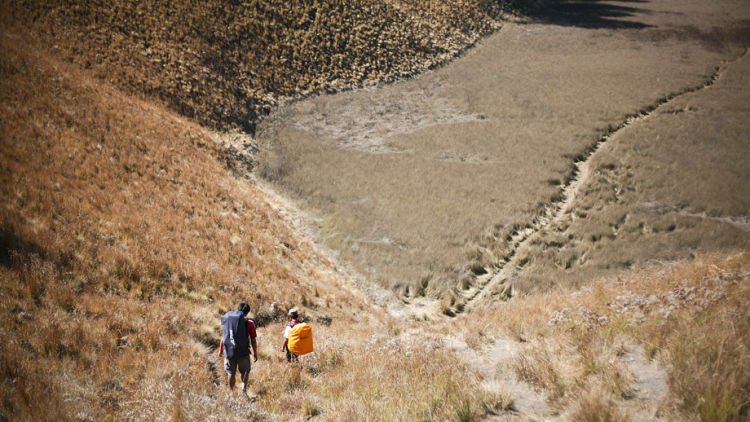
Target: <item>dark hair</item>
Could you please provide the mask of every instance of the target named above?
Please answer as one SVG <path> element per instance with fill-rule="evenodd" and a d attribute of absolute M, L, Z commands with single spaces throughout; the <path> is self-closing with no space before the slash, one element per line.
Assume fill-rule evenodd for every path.
<path fill-rule="evenodd" d="M 246 303 L 245 302 L 241 302 L 239 305 L 238 310 L 242 312 L 246 315 L 248 314 L 250 310 L 250 306 Z"/>

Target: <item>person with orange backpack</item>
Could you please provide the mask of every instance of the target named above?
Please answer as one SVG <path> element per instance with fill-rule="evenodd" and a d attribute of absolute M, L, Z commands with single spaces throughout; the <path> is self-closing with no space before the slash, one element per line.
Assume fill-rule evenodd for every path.
<path fill-rule="evenodd" d="M 297 308 L 291 308 L 288 313 L 288 315 L 291 319 L 289 323 L 285 328 L 283 335 L 284 341 L 282 348 L 282 352 L 285 352 L 287 361 L 290 362 L 297 362 L 298 357 L 289 350 L 288 345 L 289 337 L 291 332 L 295 325 L 299 324 L 299 317 Z"/>
<path fill-rule="evenodd" d="M 286 352 L 286 357 L 288 362 L 296 362 L 299 356 L 313 352 L 313 338 L 312 327 L 308 324 L 304 322 L 300 322 L 297 308 L 293 308 L 288 312 L 291 319 L 289 326 L 285 327 L 284 336 L 284 343 L 282 347 L 282 352 Z"/>

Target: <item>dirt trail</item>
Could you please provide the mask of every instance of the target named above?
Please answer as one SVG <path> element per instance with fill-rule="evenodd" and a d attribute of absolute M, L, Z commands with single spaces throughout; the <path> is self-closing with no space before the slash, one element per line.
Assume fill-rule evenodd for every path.
<path fill-rule="evenodd" d="M 736 57 L 747 46 L 750 6 L 728 0 L 715 2 L 657 0 L 649 2 L 602 2 L 579 4 L 552 1 L 554 15 L 537 15 L 527 24 L 509 23 L 452 64 L 416 79 L 360 91 L 315 97 L 286 107 L 262 125 L 259 134 L 264 173 L 283 194 L 290 196 L 317 219 L 317 232 L 322 242 L 367 279 L 425 307 L 424 295 L 445 295 L 457 290 L 459 304 L 476 296 L 505 262 L 544 219 L 552 218 L 578 171 L 577 164 L 591 155 L 597 144 L 640 114 L 650 112 L 680 95 L 704 86 L 722 61 Z M 559 281 L 553 271 L 563 258 L 557 256 L 521 289 L 545 288 Z M 709 248 L 732 247 L 747 241 L 745 237 L 723 232 L 713 237 Z M 695 250 L 682 248 L 677 238 L 668 249 L 670 256 L 687 256 Z M 744 170 L 733 167 L 715 178 L 737 180 Z M 707 214 L 712 217 L 731 217 L 742 223 L 747 217 L 747 212 Z M 566 242 L 551 240 L 550 245 L 535 245 L 539 254 Z M 618 269 L 595 266 L 587 276 L 596 276 Z M 699 214 L 707 209 L 687 205 L 679 210 Z M 640 172 L 636 160 L 623 172 Z"/>
<path fill-rule="evenodd" d="M 289 106 L 265 122 L 259 133 L 264 171 L 272 186 L 300 207 L 299 215 L 315 228 L 304 232 L 346 269 L 356 288 L 397 319 L 434 317 L 442 312 L 435 295 L 456 290 L 459 311 L 486 301 L 505 299 L 513 289 L 541 290 L 559 283 L 577 283 L 661 259 L 686 257 L 693 253 L 747 244 L 750 193 L 741 181 L 750 178 L 748 133 L 747 48 L 750 43 L 750 4 L 728 1 L 713 2 L 657 0 L 647 2 L 552 3 L 552 14 L 535 16 L 529 24 L 509 24 L 454 63 L 416 79 L 387 86 L 309 99 Z M 547 420 L 555 417 L 543 396 L 501 368 L 522 351 L 514 340 L 502 339 L 476 350 L 450 335 L 443 341 L 479 375 L 485 389 L 511 394 L 517 411 L 499 415 L 498 420 Z M 636 347 L 622 357 L 622 362 L 635 376 L 639 393 L 629 404 L 637 420 L 652 420 L 666 391 L 665 373 Z M 676 187 L 683 166 L 707 183 L 699 189 Z M 691 157 L 709 148 L 715 155 L 705 154 L 711 166 L 698 166 Z M 693 124 L 711 129 L 685 131 L 679 128 Z M 731 156 L 738 157 L 734 165 L 715 165 Z M 677 219 L 701 220 L 689 224 Z"/>
<path fill-rule="evenodd" d="M 723 62 L 713 77 L 701 87 L 675 96 L 622 128 L 590 156 L 567 202 L 555 216 L 519 247 L 513 263 L 505 268 L 503 277 L 524 288 L 545 288 L 543 280 L 552 277 L 562 283 L 577 281 L 660 262 L 689 257 L 697 253 L 747 245 L 750 240 L 747 223 L 750 212 L 750 189 L 745 181 L 750 177 L 748 134 L 750 130 L 749 114 L 750 88 L 746 83 L 750 62 L 745 48 L 736 57 Z"/>

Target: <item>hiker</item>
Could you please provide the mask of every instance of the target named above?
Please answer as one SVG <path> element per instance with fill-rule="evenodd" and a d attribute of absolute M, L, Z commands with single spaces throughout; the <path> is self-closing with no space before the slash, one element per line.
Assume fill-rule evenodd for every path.
<path fill-rule="evenodd" d="M 254 355 L 254 362 L 257 362 L 258 358 L 256 338 L 257 337 L 255 325 L 253 321 L 247 318 L 250 308 L 247 303 L 241 302 L 237 311 L 230 311 L 224 314 L 221 319 L 222 329 L 222 338 L 219 349 L 219 357 L 221 358 L 225 351 L 224 364 L 224 368 L 228 376 L 230 390 L 233 390 L 235 385 L 235 374 L 238 368 L 240 373 L 243 384 L 243 393 L 247 392 L 248 384 L 248 379 L 251 367 L 250 360 L 250 355 Z M 252 348 L 252 353 L 250 350 L 250 345 Z"/>
<path fill-rule="evenodd" d="M 291 308 L 288 313 L 288 315 L 291 319 L 289 324 L 285 328 L 283 336 L 284 336 L 284 342 L 282 348 L 282 352 L 286 352 L 286 358 L 288 362 L 297 362 L 297 356 L 290 351 L 288 347 L 288 342 L 289 336 L 293 327 L 299 323 L 299 319 L 298 312 L 297 308 Z"/>

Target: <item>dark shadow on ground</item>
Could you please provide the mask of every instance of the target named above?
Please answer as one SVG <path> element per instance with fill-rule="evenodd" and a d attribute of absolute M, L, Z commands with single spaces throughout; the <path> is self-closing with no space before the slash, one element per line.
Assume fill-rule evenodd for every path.
<path fill-rule="evenodd" d="M 42 257 L 47 255 L 46 251 L 43 248 L 36 244 L 20 237 L 11 229 L 7 227 L 0 227 L 0 265 L 11 269 L 13 262 L 13 254 L 16 253 L 24 255 L 34 254 Z"/>
<path fill-rule="evenodd" d="M 707 30 L 703 30 L 695 26 L 689 25 L 650 29 L 646 31 L 634 32 L 627 35 L 633 39 L 652 42 L 661 42 L 669 40 L 684 42 L 700 42 L 707 50 L 727 52 L 733 49 L 750 46 L 750 20 L 745 19 L 728 23 L 720 27 L 714 27 Z"/>
<path fill-rule="evenodd" d="M 536 5 L 530 5 L 529 0 L 513 0 L 516 10 L 533 22 L 546 23 L 563 26 L 571 26 L 594 29 L 639 29 L 651 27 L 649 25 L 635 20 L 636 16 L 651 13 L 647 10 L 624 4 L 643 3 L 648 3 L 649 0 L 622 0 L 614 1 L 592 0 L 547 0 L 540 2 Z"/>

